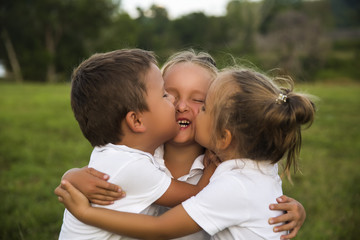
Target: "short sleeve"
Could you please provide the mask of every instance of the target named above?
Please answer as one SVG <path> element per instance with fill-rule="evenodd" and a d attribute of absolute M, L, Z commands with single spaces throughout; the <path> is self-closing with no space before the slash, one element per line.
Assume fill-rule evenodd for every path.
<path fill-rule="evenodd" d="M 111 177 L 109 181 L 120 186 L 126 193 L 126 197 L 116 201 L 114 204 L 107 207 L 115 210 L 138 213 L 142 211 L 153 203 L 164 194 L 170 185 L 171 179 L 166 173 L 157 167 L 146 157 L 142 158 L 134 159 L 126 163 L 126 165 L 121 167 L 119 171 L 115 175 Z"/>
<path fill-rule="evenodd" d="M 240 181 L 231 175 L 221 178 L 217 178 L 213 181 L 195 196 L 182 203 L 183 207 L 192 219 L 203 229 L 209 234 L 212 235 L 223 230 L 228 227 L 241 224 L 241 222 L 245 222 L 249 217 L 248 202 L 249 201 L 246 189 Z"/>

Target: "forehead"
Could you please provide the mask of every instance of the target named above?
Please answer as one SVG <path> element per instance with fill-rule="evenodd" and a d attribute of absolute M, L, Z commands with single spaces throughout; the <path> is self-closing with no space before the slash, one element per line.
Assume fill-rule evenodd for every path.
<path fill-rule="evenodd" d="M 166 84 L 169 85 L 178 84 L 184 82 L 186 82 L 186 84 L 191 84 L 195 86 L 197 85 L 200 87 L 204 87 L 204 86 L 208 87 L 212 78 L 212 76 L 209 70 L 197 64 L 189 62 L 185 62 L 183 63 L 178 63 L 169 68 L 164 74 L 164 79 Z"/>
<path fill-rule="evenodd" d="M 163 87 L 163 79 L 161 73 L 159 69 L 156 64 L 151 63 L 150 67 L 146 73 L 144 79 L 145 84 L 148 89 L 153 88 L 159 88 Z"/>

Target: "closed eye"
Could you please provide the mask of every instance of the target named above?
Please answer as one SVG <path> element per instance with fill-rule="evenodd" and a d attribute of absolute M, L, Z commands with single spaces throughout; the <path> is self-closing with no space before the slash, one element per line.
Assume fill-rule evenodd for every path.
<path fill-rule="evenodd" d="M 194 102 L 203 103 L 204 103 L 204 100 L 198 99 L 193 99 Z"/>

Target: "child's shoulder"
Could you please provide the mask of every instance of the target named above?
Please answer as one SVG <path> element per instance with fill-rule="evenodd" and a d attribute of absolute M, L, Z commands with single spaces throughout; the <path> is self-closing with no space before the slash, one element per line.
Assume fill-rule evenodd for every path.
<path fill-rule="evenodd" d="M 145 162 L 143 163 L 149 162 L 154 164 L 154 159 L 152 155 L 148 153 L 122 145 L 107 144 L 99 147 L 95 147 L 91 155 L 90 160 L 89 166 L 93 165 L 96 166 L 102 166 L 101 168 L 107 167 L 110 168 L 116 168 L 130 164 L 134 164 L 137 162 Z"/>

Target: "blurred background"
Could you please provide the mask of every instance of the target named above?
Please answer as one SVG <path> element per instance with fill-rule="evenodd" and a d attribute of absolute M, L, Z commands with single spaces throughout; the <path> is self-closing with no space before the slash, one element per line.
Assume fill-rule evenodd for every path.
<path fill-rule="evenodd" d="M 173 53 L 190 48 L 210 53 L 216 60 L 220 69 L 236 62 L 268 71 L 272 69 L 279 69 L 295 78 L 297 90 L 308 92 L 319 97 L 317 118 L 312 127 L 304 132 L 300 166 L 302 173 L 293 176 L 294 184 L 284 180 L 284 192 L 302 203 L 307 211 L 307 220 L 295 239 L 357 239 L 360 234 L 360 162 L 360 0 L 274 0 L 252 1 L 184 0 L 180 1 L 90 0 L 1 0 L 0 5 L 0 217 L 0 239 L 57 239 L 62 221 L 63 206 L 58 203 L 53 191 L 66 169 L 87 165 L 91 150 L 91 146 L 82 135 L 72 114 L 69 101 L 71 71 L 83 60 L 95 53 L 124 48 L 140 48 L 155 51 L 160 65 Z"/>
<path fill-rule="evenodd" d="M 340 77 L 344 80 L 355 78 L 360 75 L 359 45 L 360 33 L 360 2 L 356 0 L 323 0 L 315 1 L 293 0 L 237 1 L 157 1 L 161 4 L 172 6 L 171 16 L 165 5 L 156 5 L 156 1 L 78 0 L 1 0 L 1 39 L 0 54 L 3 76 L 15 81 L 58 82 L 69 81 L 69 76 L 73 68 L 83 59 L 96 52 L 102 52 L 122 48 L 131 48 L 135 47 L 155 51 L 161 64 L 172 53 L 190 47 L 207 51 L 217 58 L 220 66 L 229 64 L 229 57 L 224 53 L 229 53 L 236 57 L 245 58 L 261 68 L 267 69 L 278 67 L 305 81 L 328 80 Z"/>

